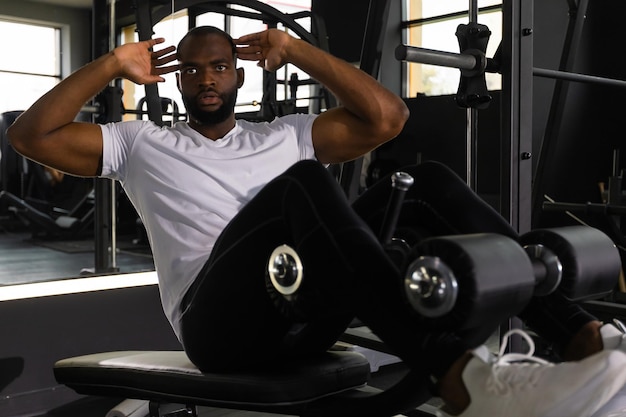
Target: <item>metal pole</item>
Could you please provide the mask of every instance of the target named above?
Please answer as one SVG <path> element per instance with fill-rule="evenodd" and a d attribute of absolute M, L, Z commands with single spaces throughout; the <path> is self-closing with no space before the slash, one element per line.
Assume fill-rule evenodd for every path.
<path fill-rule="evenodd" d="M 502 61 L 501 148 L 501 173 L 500 212 L 520 234 L 530 230 L 532 168 L 531 160 L 532 140 L 532 42 L 533 2 L 522 0 L 503 0 L 503 37 L 501 45 Z M 523 324 L 519 318 L 513 317 L 501 325 L 500 334 L 510 329 L 521 328 Z M 508 346 L 508 352 L 523 352 L 522 342 L 519 337 L 513 337 Z"/>
<path fill-rule="evenodd" d="M 454 53 L 404 45 L 399 45 L 395 51 L 395 55 L 396 59 L 406 61 L 439 66 L 469 70 L 475 69 L 477 65 L 477 60 L 475 55 Z"/>
<path fill-rule="evenodd" d="M 477 159 L 478 137 L 478 110 L 470 106 L 467 110 L 466 121 L 467 119 L 466 132 L 466 182 L 471 189 L 477 192 Z"/>
<path fill-rule="evenodd" d="M 478 20 L 478 11 L 477 0 L 469 0 L 469 21 L 472 22 L 477 22 Z"/>
<path fill-rule="evenodd" d="M 559 80 L 571 81 L 585 83 L 601 85 L 612 87 L 626 88 L 626 81 L 602 77 L 575 73 L 564 71 L 553 70 L 538 68 L 533 68 L 533 75 L 540 77 L 549 78 Z"/>
<path fill-rule="evenodd" d="M 151 4 L 149 0 L 137 0 L 135 4 L 135 13 L 138 37 L 140 41 L 148 40 L 152 38 L 153 34 L 153 22 L 151 12 Z M 158 85 L 156 84 L 148 84 L 144 85 L 148 117 L 152 121 L 158 125 L 163 127 L 164 123 L 162 116 L 161 103 L 159 94 Z"/>
<path fill-rule="evenodd" d="M 115 185 L 112 180 L 101 178 L 94 179 L 95 201 L 94 252 L 94 269 L 89 268 L 82 270 L 97 273 L 113 272 L 117 270 L 115 263 L 115 208 L 116 204 L 114 194 Z M 115 0 L 110 0 L 110 8 L 107 10 L 107 0 L 94 0 L 93 6 L 94 46 L 93 53 L 95 58 L 111 51 L 111 39 L 114 39 L 115 29 L 111 29 L 111 24 L 115 25 Z"/>
<path fill-rule="evenodd" d="M 466 142 L 466 181 L 469 187 L 477 193 L 477 159 L 478 137 L 478 109 L 469 106 L 467 109 Z M 478 23 L 478 11 L 477 0 L 469 0 L 469 23 Z"/>
<path fill-rule="evenodd" d="M 107 269 L 110 271 L 116 271 L 118 270 L 116 262 L 116 230 L 117 226 L 116 222 L 117 218 L 116 210 L 117 206 L 117 192 L 116 194 L 117 184 L 112 180 L 108 180 L 110 196 L 110 224 L 109 247 L 109 264 Z M 110 0 L 110 4 L 109 45 L 109 49 L 112 50 L 116 47 L 117 28 L 116 27 L 116 12 L 115 10 L 116 0 Z M 115 86 L 115 82 L 113 79 L 110 84 L 111 86 Z"/>

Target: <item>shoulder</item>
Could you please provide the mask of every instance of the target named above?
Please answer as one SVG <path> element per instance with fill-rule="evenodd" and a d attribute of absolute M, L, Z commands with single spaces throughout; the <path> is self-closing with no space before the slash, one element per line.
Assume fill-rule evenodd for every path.
<path fill-rule="evenodd" d="M 271 123 L 281 125 L 303 126 L 313 122 L 317 118 L 318 114 L 290 114 L 284 116 L 275 118 Z"/>
<path fill-rule="evenodd" d="M 309 126 L 310 126 L 318 115 L 314 114 L 290 114 L 283 116 L 274 118 L 273 120 L 264 122 L 249 121 L 241 119 L 237 121 L 238 125 L 244 130 L 262 133 L 263 132 L 268 132 L 284 130 L 286 129 L 291 130 L 291 129 L 300 130 Z"/>
<path fill-rule="evenodd" d="M 110 137 L 124 138 L 128 139 L 133 138 L 142 133 L 147 133 L 164 129 L 151 121 L 136 120 L 134 121 L 114 122 L 100 125 L 105 138 Z"/>

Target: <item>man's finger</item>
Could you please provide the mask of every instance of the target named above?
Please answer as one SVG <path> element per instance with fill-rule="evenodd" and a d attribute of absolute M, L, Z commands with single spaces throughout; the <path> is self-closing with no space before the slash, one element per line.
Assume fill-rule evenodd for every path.
<path fill-rule="evenodd" d="M 154 73 L 156 75 L 161 75 L 170 73 L 179 70 L 179 65 L 171 65 L 169 66 L 159 67 L 155 68 Z"/>
<path fill-rule="evenodd" d="M 156 51 L 153 52 L 154 55 L 158 57 L 168 54 L 174 51 L 175 51 L 176 48 L 173 46 L 169 46 L 169 47 Z"/>
<path fill-rule="evenodd" d="M 253 44 L 258 42 L 260 38 L 260 33 L 262 32 L 259 32 L 255 33 L 242 36 L 236 39 L 234 39 L 234 43 L 237 44 Z"/>

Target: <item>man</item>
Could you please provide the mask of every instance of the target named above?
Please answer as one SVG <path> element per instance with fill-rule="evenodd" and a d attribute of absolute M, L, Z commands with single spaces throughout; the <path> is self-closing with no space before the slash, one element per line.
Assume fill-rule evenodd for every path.
<path fill-rule="evenodd" d="M 502 364 L 487 357 L 483 349 L 471 350 L 484 341 L 441 331 L 426 331 L 410 313 L 397 290 L 401 267 L 393 263 L 364 219 L 373 205 L 382 206 L 375 187 L 351 207 L 323 165 L 354 159 L 398 135 L 409 114 L 403 102 L 373 79 L 347 63 L 281 31 L 270 30 L 233 40 L 225 33 L 209 26 L 191 30 L 180 42 L 175 56 L 173 47 L 150 52 L 162 39 L 123 45 L 72 74 L 33 105 L 9 128 L 9 138 L 18 152 L 41 163 L 72 175 L 109 177 L 120 181 L 145 224 L 154 255 L 164 310 L 190 359 L 203 371 L 224 371 L 255 365 L 283 355 L 305 355 L 329 348 L 356 314 L 413 369 L 432 375 L 449 413 L 462 415 L 555 416 L 591 415 L 626 383 L 626 353 L 602 348 L 602 340 L 580 356 L 585 360 L 555 365 Z M 235 120 L 234 107 L 237 91 L 244 82 L 243 70 L 236 67 L 236 56 L 273 71 L 288 62 L 301 68 L 335 94 L 341 105 L 320 115 L 291 115 L 261 124 Z M 139 84 L 163 81 L 161 75 L 178 69 L 177 81 L 190 119 L 171 128 L 161 128 L 146 120 L 102 125 L 73 122 L 82 105 L 115 78 L 122 77 Z M 265 272 L 271 250 L 285 242 L 296 249 L 305 267 L 309 285 L 306 304 L 296 310 L 269 295 L 265 285 Z M 458 226 L 460 230 L 485 227 L 514 235 L 505 222 L 465 189 L 445 195 L 462 201 L 462 209 L 485 221 Z M 412 171 L 419 183 L 434 180 L 455 187 L 459 180 L 441 166 L 427 164 Z M 491 331 L 509 314 L 501 314 L 487 330 Z M 600 325 L 585 317 L 582 328 Z"/>

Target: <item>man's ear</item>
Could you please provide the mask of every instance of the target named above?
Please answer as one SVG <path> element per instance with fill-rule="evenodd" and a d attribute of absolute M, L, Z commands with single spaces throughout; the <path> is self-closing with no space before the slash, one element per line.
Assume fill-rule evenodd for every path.
<path fill-rule="evenodd" d="M 178 72 L 175 73 L 176 77 L 176 84 L 179 91 L 180 92 L 182 93 L 182 90 L 180 78 L 180 73 Z"/>
<path fill-rule="evenodd" d="M 242 87 L 244 83 L 245 75 L 244 68 L 242 67 L 238 68 L 237 67 L 236 73 L 237 71 L 237 88 L 241 88 Z"/>

